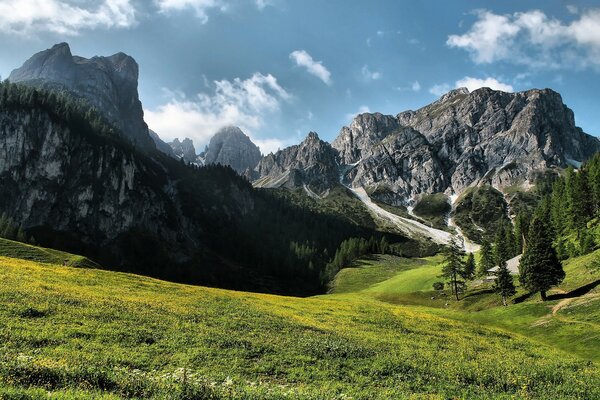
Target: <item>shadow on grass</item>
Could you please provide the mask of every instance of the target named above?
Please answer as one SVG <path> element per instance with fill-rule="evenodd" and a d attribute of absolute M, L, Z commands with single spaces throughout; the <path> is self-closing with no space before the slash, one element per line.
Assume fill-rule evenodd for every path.
<path fill-rule="evenodd" d="M 582 286 L 567 293 L 562 293 L 550 295 L 547 298 L 547 300 L 556 300 L 570 298 L 579 297 L 586 294 L 599 285 L 600 285 L 600 279 L 597 280 L 586 285 Z"/>

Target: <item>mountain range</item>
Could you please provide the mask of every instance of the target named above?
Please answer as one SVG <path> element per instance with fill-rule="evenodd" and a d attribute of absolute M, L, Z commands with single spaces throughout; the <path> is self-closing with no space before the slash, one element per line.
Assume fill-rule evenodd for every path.
<path fill-rule="evenodd" d="M 351 234 L 381 235 L 389 231 L 397 241 L 434 240 L 443 245 L 454 232 L 450 226 L 433 226 L 411 211 L 426 195 L 443 194 L 447 202 L 457 201 L 470 188 L 490 186 L 500 191 L 513 187 L 528 188 L 543 174 L 578 165 L 600 150 L 600 140 L 576 127 L 573 114 L 556 91 L 548 89 L 509 93 L 483 88 L 470 92 L 465 88 L 453 90 L 428 106 L 394 115 L 367 112 L 356 116 L 350 125 L 342 127 L 332 144 L 322 140 L 313 131 L 299 144 L 265 155 L 238 127 L 226 126 L 215 134 L 205 150 L 198 154 L 191 139 L 164 141 L 145 124 L 137 90 L 138 66 L 134 59 L 122 53 L 88 59 L 72 55 L 67 43 L 62 43 L 36 54 L 11 73 L 8 81 L 29 90 L 6 86 L 7 99 L 0 110 L 0 183 L 4 192 L 0 207 L 40 242 L 91 256 L 114 268 L 139 270 L 184 281 L 196 281 L 237 286 L 260 281 L 260 288 L 273 287 L 277 279 L 317 281 L 320 270 L 343 239 Z M 373 223 L 359 224 L 349 212 L 323 216 L 327 201 L 339 202 L 338 209 L 358 201 Z M 270 241 L 264 239 L 278 224 L 290 229 Z M 329 236 L 321 246 L 313 236 L 316 229 Z M 282 272 L 273 266 L 284 263 L 294 267 Z M 399 230 L 376 222 L 386 219 Z M 309 260 L 322 266 L 308 271 Z M 245 270 L 232 282 L 233 271 Z M 118 140 L 98 132 L 114 132 Z M 309 197 L 311 206 L 302 205 Z M 335 225 L 335 233 L 326 232 Z"/>

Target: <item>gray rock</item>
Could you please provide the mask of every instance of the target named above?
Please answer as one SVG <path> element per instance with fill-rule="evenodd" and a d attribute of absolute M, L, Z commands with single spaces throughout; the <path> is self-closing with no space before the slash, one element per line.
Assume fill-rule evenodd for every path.
<path fill-rule="evenodd" d="M 291 188 L 306 185 L 312 190 L 319 192 L 323 192 L 337 183 L 339 179 L 339 166 L 337 162 L 337 153 L 328 142 L 320 140 L 316 132 L 310 132 L 304 141 L 298 145 L 291 146 L 283 150 L 265 156 L 258 164 L 254 171 L 255 186 L 268 188 L 285 187 Z"/>
<path fill-rule="evenodd" d="M 470 93 L 464 87 L 448 93 L 435 102 L 416 111 L 402 112 L 395 117 L 378 114 L 362 114 L 356 117 L 349 127 L 343 127 L 332 146 L 338 150 L 342 163 L 357 164 L 344 178 L 347 183 L 357 186 L 364 186 L 381 195 L 381 200 L 393 203 L 406 203 L 419 194 L 436 192 L 457 193 L 472 185 L 486 183 L 501 188 L 521 182 L 534 176 L 536 172 L 554 167 L 565 167 L 570 163 L 584 161 L 600 149 L 600 141 L 575 126 L 573 112 L 563 104 L 561 95 L 549 89 L 510 93 L 483 88 Z"/>
<path fill-rule="evenodd" d="M 241 174 L 248 170 L 254 169 L 262 157 L 260 150 L 240 128 L 233 126 L 229 126 L 221 129 L 211 138 L 209 145 L 203 155 L 205 164 L 215 164 L 228 165 Z"/>
<path fill-rule="evenodd" d="M 186 137 L 182 142 L 177 138 L 169 144 L 175 157 L 183 160 L 188 163 L 196 163 L 198 157 L 192 140 Z"/>
<path fill-rule="evenodd" d="M 118 53 L 109 57 L 95 57 L 88 59 L 72 55 L 68 43 L 60 43 L 47 50 L 35 54 L 19 68 L 12 71 L 8 79 L 12 82 L 38 86 L 48 89 L 66 90 L 76 97 L 84 99 L 105 115 L 107 119 L 119 129 L 124 137 L 137 147 L 146 151 L 156 148 L 154 142 L 149 135 L 148 128 L 143 118 L 143 109 L 137 93 L 138 77 L 138 66 L 133 58 L 123 53 Z"/>
<path fill-rule="evenodd" d="M 171 146 L 171 145 L 165 142 L 161 139 L 157 133 L 150 129 L 149 130 L 149 134 L 156 146 L 157 150 L 158 150 L 172 157 L 175 157 L 175 155 Z"/>

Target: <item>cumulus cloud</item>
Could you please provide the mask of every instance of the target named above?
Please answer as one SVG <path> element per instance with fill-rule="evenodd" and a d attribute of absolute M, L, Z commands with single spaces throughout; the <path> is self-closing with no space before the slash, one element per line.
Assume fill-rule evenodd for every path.
<path fill-rule="evenodd" d="M 17 1 L 7 0 L 0 0 L 0 31 L 12 34 L 31 34 L 47 32 L 73 36 L 85 29 L 93 29 L 126 28 L 136 24 L 135 13 L 135 9 L 129 0 L 107 0 L 95 2 L 83 2 L 75 0 L 21 0 Z"/>
<path fill-rule="evenodd" d="M 475 78 L 468 76 L 464 78 L 457 81 L 455 85 L 456 88 L 461 87 L 466 87 L 470 91 L 472 91 L 483 87 L 487 87 L 496 90 L 507 92 L 513 92 L 514 90 L 513 86 L 509 84 L 501 82 L 494 78 L 487 78 L 483 79 Z"/>
<path fill-rule="evenodd" d="M 530 65 L 539 68 L 586 68 L 591 66 L 600 67 L 600 9 L 590 9 L 578 15 L 576 19 L 568 23 L 549 16 L 538 10 L 501 15 L 485 10 L 475 11 L 477 19 L 467 32 L 461 35 L 450 35 L 446 42 L 449 47 L 460 48 L 468 51 L 473 61 L 478 64 L 491 63 L 499 61 Z"/>
<path fill-rule="evenodd" d="M 304 50 L 297 50 L 292 52 L 289 56 L 296 64 L 296 65 L 304 68 L 311 74 L 317 77 L 327 85 L 332 85 L 331 74 L 327 69 L 322 63 L 321 61 L 315 61 L 309 53 Z"/>
<path fill-rule="evenodd" d="M 155 0 L 155 2 L 158 7 L 160 12 L 167 14 L 176 11 L 193 10 L 197 18 L 199 18 L 202 23 L 208 22 L 208 11 L 212 9 L 216 9 L 220 11 L 225 11 L 227 8 L 227 3 L 221 0 Z"/>
<path fill-rule="evenodd" d="M 353 113 L 349 113 L 345 115 L 345 120 L 349 121 L 350 122 L 358 115 L 364 113 L 368 113 L 370 112 L 370 108 L 368 106 L 364 105 L 363 105 L 359 107 L 358 111 Z"/>
<path fill-rule="evenodd" d="M 371 71 L 368 66 L 369 65 L 364 65 L 361 70 L 361 73 L 365 79 L 370 80 L 378 80 L 382 77 L 382 73 L 377 71 Z"/>
<path fill-rule="evenodd" d="M 451 90 L 451 86 L 446 83 L 442 83 L 444 84 L 437 84 L 431 87 L 429 90 L 430 93 L 436 96 L 441 96 Z"/>
<path fill-rule="evenodd" d="M 454 88 L 466 87 L 470 92 L 483 87 L 487 87 L 496 90 L 508 92 L 513 92 L 514 90 L 513 86 L 507 83 L 502 82 L 495 78 L 488 77 L 483 79 L 467 76 L 458 80 L 452 85 L 445 83 L 432 86 L 429 90 L 430 93 L 436 96 L 441 96 Z"/>
<path fill-rule="evenodd" d="M 228 125 L 236 125 L 246 132 L 261 148 L 262 152 L 275 150 L 284 143 L 278 139 L 257 139 L 253 136 L 258 128 L 262 127 L 264 122 L 263 117 L 280 109 L 281 102 L 289 100 L 291 96 L 285 89 L 281 87 L 274 76 L 255 73 L 251 78 L 245 79 L 236 78 L 232 81 L 226 80 L 214 81 L 214 94 L 201 93 L 191 98 L 168 91 L 169 101 L 153 110 L 145 110 L 145 118 L 150 128 L 155 131 L 163 138 L 170 141 L 176 138 L 191 138 L 197 148 L 203 148 L 217 130 Z"/>

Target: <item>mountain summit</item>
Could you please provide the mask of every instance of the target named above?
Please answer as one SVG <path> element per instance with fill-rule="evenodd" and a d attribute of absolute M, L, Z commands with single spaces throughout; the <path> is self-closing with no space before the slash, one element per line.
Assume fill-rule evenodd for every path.
<path fill-rule="evenodd" d="M 123 137 L 139 148 L 145 150 L 150 150 L 156 147 L 148 132 L 148 128 L 143 118 L 143 110 L 138 94 L 138 65 L 132 57 L 120 52 L 108 57 L 93 57 L 89 59 L 72 55 L 69 45 L 65 43 L 59 43 L 49 49 L 39 52 L 26 61 L 20 68 L 13 70 L 8 79 L 12 82 L 41 87 L 47 89 L 66 90 L 77 98 L 84 99 L 101 112 L 108 120 L 120 130 Z"/>

